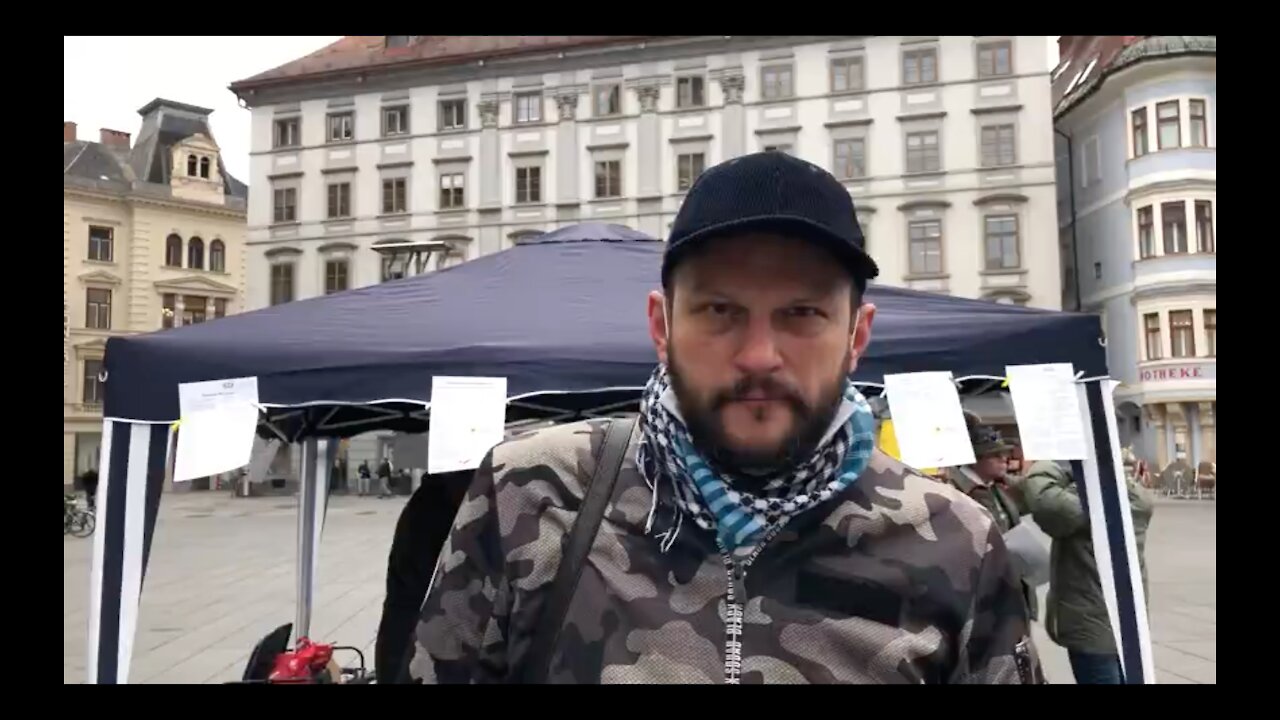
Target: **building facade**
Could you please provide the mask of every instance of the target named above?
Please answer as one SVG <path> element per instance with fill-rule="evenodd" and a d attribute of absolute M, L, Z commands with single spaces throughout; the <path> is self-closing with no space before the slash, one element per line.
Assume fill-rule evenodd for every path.
<path fill-rule="evenodd" d="M 523 237 L 581 221 L 618 222 L 664 238 L 692 180 L 707 166 L 762 149 L 790 152 L 830 170 L 848 186 L 883 283 L 1046 308 L 1059 308 L 1061 296 L 1046 37 L 765 36 L 511 37 L 362 36 L 346 38 L 314 54 L 231 86 L 253 115 L 248 242 L 248 307 L 255 308 L 437 269 L 509 247 Z"/>
<path fill-rule="evenodd" d="M 1054 70 L 1055 126 L 1061 134 L 1057 141 L 1060 236 L 1064 259 L 1064 305 L 1094 312 L 1103 318 L 1111 375 L 1122 383 L 1115 393 L 1121 442 L 1161 468 L 1178 459 L 1193 465 L 1216 458 L 1216 38 L 1212 36 L 1063 36 L 1060 41 L 1060 66 Z"/>
<path fill-rule="evenodd" d="M 76 124 L 64 121 L 64 488 L 99 462 L 105 381 L 103 358 L 107 338 L 202 322 L 243 310 L 247 186 L 227 174 L 208 123 L 209 110 L 157 98 L 139 111 L 143 123 L 135 145 L 129 133 L 103 129 L 97 142 L 78 138 Z"/>

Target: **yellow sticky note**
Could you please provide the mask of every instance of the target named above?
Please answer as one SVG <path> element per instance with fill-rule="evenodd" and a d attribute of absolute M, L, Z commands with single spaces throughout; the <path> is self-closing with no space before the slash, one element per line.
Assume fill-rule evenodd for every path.
<path fill-rule="evenodd" d="M 1005 388 L 1009 387 L 1009 380 L 1006 376 L 1002 382 L 1000 387 Z"/>

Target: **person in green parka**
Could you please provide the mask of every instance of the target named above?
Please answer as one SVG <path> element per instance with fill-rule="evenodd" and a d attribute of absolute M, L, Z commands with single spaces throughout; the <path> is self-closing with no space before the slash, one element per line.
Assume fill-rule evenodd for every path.
<path fill-rule="evenodd" d="M 1052 538 L 1050 584 L 1047 605 L 1046 629 L 1050 638 L 1067 650 L 1077 684 L 1123 684 L 1123 673 L 1105 602 L 1095 558 L 1089 520 L 1070 471 L 1055 462 L 1041 460 L 1030 467 L 1025 478 L 1017 484 L 1026 506 L 1037 525 Z M 1152 496 L 1131 478 L 1126 479 L 1143 586 L 1146 590 L 1145 539 L 1154 509 Z"/>

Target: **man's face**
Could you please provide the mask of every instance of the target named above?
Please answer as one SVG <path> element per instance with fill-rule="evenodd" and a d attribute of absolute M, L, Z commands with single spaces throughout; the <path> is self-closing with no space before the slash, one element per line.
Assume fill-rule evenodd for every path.
<path fill-rule="evenodd" d="M 650 331 L 661 361 L 667 365 L 682 414 L 699 449 L 720 466 L 741 470 L 780 469 L 804 460 L 816 447 L 839 405 L 846 375 L 854 369 L 869 340 L 875 307 L 863 304 L 856 323 L 851 302 L 851 279 L 830 255 L 804 241 L 770 235 L 754 235 L 714 241 L 680 263 L 671 279 L 672 299 L 655 292 L 649 298 Z"/>
<path fill-rule="evenodd" d="M 1008 463 L 1006 455 L 990 455 L 979 458 L 975 466 L 975 471 L 980 477 L 989 482 L 994 481 L 1003 477 L 1007 474 L 1008 468 Z"/>

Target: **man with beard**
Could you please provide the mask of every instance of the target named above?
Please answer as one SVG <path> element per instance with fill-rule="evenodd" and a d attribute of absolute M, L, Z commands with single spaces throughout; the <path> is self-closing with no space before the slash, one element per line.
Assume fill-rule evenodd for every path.
<path fill-rule="evenodd" d="M 420 683 L 1032 683 L 1038 670 L 1021 593 L 998 529 L 980 506 L 947 486 L 923 477 L 875 449 L 871 408 L 847 379 L 869 344 L 876 309 L 862 295 L 879 270 L 866 252 L 849 193 L 830 173 L 785 153 L 767 152 L 732 159 L 704 172 L 689 191 L 672 228 L 662 268 L 662 291 L 648 297 L 648 326 L 660 361 L 644 390 L 639 421 L 594 420 L 536 431 L 500 444 L 484 460 L 459 511 L 417 626 L 410 676 Z"/>

